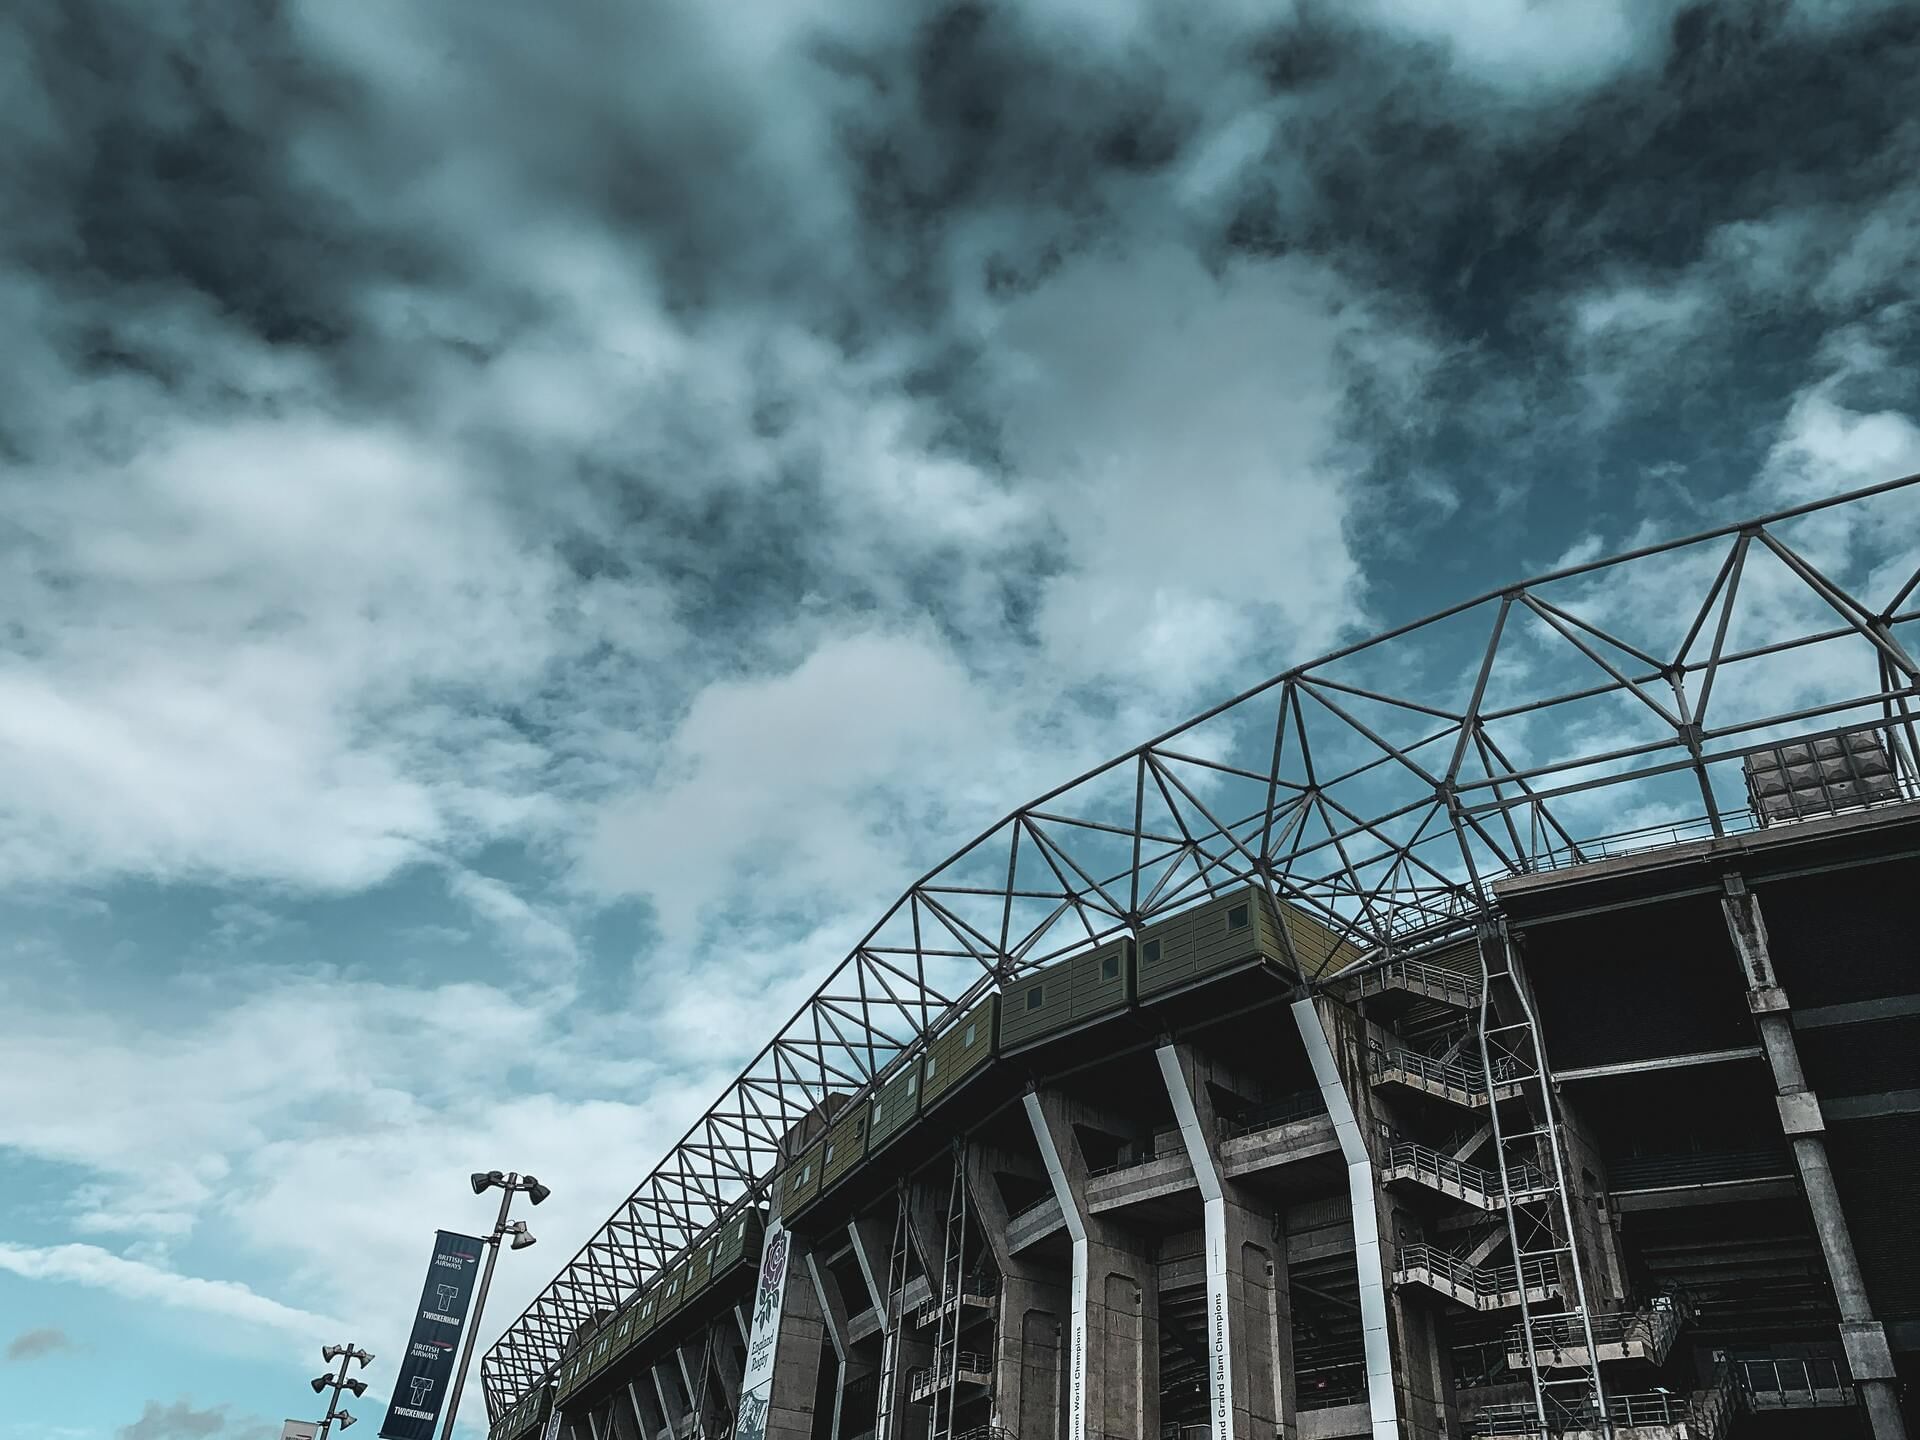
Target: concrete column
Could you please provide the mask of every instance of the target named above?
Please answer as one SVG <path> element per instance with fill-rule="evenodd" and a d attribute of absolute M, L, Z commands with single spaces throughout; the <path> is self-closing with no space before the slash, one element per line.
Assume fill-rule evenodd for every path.
<path fill-rule="evenodd" d="M 674 1436 L 683 1435 L 688 1415 L 687 1407 L 678 1387 L 679 1381 L 661 1363 L 655 1363 L 648 1368 L 662 1413 L 666 1420 L 665 1433 Z"/>
<path fill-rule="evenodd" d="M 709 1362 L 712 1368 L 709 1393 L 713 1400 L 716 1419 L 725 1416 L 737 1417 L 743 1377 L 742 1363 L 743 1349 L 737 1351 L 732 1342 L 733 1325 L 726 1316 L 715 1319 L 710 1328 L 712 1345 Z"/>
<path fill-rule="evenodd" d="M 1824 1120 L 1816 1094 L 1808 1087 L 1797 1049 L 1788 999 L 1773 970 L 1760 903 L 1737 872 L 1724 877 L 1723 911 L 1748 990 L 1748 1000 L 1772 1074 L 1784 1134 L 1789 1138 L 1833 1287 L 1841 1319 L 1840 1329 L 1853 1377 L 1859 1387 L 1875 1440 L 1905 1440 L 1907 1431 L 1899 1408 L 1897 1378 L 1884 1326 L 1874 1318 L 1824 1143 Z"/>
<path fill-rule="evenodd" d="M 1367 1372 L 1371 1431 L 1377 1440 L 1397 1440 L 1399 1407 L 1392 1365 L 1381 1221 L 1376 1202 L 1377 1185 L 1374 1164 L 1356 1114 L 1352 1092 L 1364 1086 L 1364 1056 L 1352 1053 L 1347 1068 L 1354 1078 L 1343 1075 L 1319 1007 L 1324 1002 L 1303 998 L 1290 1007 L 1339 1142 L 1347 1174 Z"/>
<path fill-rule="evenodd" d="M 675 1345 L 673 1356 L 687 1399 L 687 1409 L 692 1435 L 700 1437 L 705 1435 L 703 1407 L 704 1394 L 701 1382 L 703 1357 L 697 1349 L 690 1364 L 688 1357 L 688 1345 Z"/>
<path fill-rule="evenodd" d="M 627 1394 L 637 1426 L 645 1440 L 657 1440 L 669 1431 L 668 1421 L 661 1407 L 657 1393 L 650 1381 L 646 1383 L 634 1382 L 627 1385 Z"/>
<path fill-rule="evenodd" d="M 837 1283 L 833 1282 L 831 1275 L 824 1274 L 811 1253 L 805 1259 L 809 1276 L 821 1308 L 824 1329 L 836 1360 L 836 1374 L 831 1422 L 827 1440 L 839 1440 L 842 1430 L 844 1393 L 849 1378 L 845 1307 L 840 1298 Z"/>
<path fill-rule="evenodd" d="M 1201 1195 L 1205 1273 L 1208 1296 L 1209 1420 L 1213 1440 L 1263 1440 L 1295 1433 L 1291 1308 L 1283 1238 L 1276 1239 L 1276 1221 L 1221 1174 L 1218 1118 L 1205 1083 L 1208 1067 L 1192 1050 L 1168 1044 L 1155 1052 Z"/>
<path fill-rule="evenodd" d="M 1030 1253 L 1015 1257 L 1006 1246 L 1009 1216 L 996 1177 L 996 1171 L 1035 1178 L 1032 1163 L 1023 1156 L 972 1142 L 966 1156 L 968 1193 L 1002 1283 L 995 1334 L 994 1423 L 1018 1436 L 1050 1440 L 1060 1432 L 1061 1360 L 1063 1322 L 1068 1310 L 1068 1292 L 1057 1271 Z"/>
<path fill-rule="evenodd" d="M 1056 1092 L 1042 1091 L 1024 1097 L 1028 1116 L 1070 1237 L 1072 1256 L 1066 1363 L 1066 1440 L 1148 1440 L 1159 1431 L 1159 1355 L 1157 1267 L 1149 1250 L 1121 1227 L 1088 1213 L 1085 1201 L 1088 1167 L 1073 1132 L 1074 1103 Z"/>

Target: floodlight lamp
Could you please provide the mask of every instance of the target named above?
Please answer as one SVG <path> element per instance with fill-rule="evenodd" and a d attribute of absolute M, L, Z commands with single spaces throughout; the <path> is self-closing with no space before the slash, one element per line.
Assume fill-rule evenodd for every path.
<path fill-rule="evenodd" d="M 348 1353 L 348 1348 L 343 1345 L 325 1345 L 322 1350 L 323 1359 L 330 1362 L 338 1358 L 342 1355 Z"/>
<path fill-rule="evenodd" d="M 356 1349 L 350 1352 L 363 1369 L 373 1361 L 374 1355 L 363 1349 Z"/>
<path fill-rule="evenodd" d="M 314 1378 L 310 1383 L 311 1387 L 315 1394 L 323 1393 L 332 1382 L 332 1375 L 324 1375 Z"/>
<path fill-rule="evenodd" d="M 532 1204 L 539 1205 L 551 1194 L 551 1190 L 540 1182 L 533 1175 L 525 1175 L 523 1179 L 523 1184 L 529 1195 Z"/>
<path fill-rule="evenodd" d="M 501 1171 L 494 1170 L 487 1172 L 473 1172 L 470 1176 L 470 1182 L 473 1192 L 477 1195 L 482 1194 L 489 1187 L 503 1182 L 504 1176 Z"/>
<path fill-rule="evenodd" d="M 513 1251 L 530 1247 L 537 1243 L 536 1237 L 527 1231 L 524 1226 L 514 1231 L 510 1247 Z"/>
<path fill-rule="evenodd" d="M 341 1429 L 345 1429 L 356 1423 L 355 1418 L 348 1412 L 341 1410 L 336 1412 L 335 1417 Z"/>
<path fill-rule="evenodd" d="M 368 1387 L 364 1380 L 345 1378 L 342 1382 L 344 1388 L 352 1391 L 357 1398 L 364 1395 Z"/>

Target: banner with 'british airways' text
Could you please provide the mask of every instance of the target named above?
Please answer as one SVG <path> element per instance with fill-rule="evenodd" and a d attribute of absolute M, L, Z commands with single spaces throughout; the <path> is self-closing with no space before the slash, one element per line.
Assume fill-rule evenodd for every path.
<path fill-rule="evenodd" d="M 379 1435 L 387 1440 L 431 1440 L 440 1415 L 447 1402 L 484 1246 L 482 1239 L 446 1232 L 437 1232 L 432 1258 L 406 1350 L 396 1377 L 388 1410 Z"/>

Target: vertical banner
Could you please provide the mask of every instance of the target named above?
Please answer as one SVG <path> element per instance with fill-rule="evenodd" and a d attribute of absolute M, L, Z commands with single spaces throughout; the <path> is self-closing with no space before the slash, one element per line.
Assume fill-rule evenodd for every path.
<path fill-rule="evenodd" d="M 447 1401 L 484 1245 L 479 1238 L 437 1231 L 432 1257 L 408 1344 L 393 1385 L 391 1401 L 379 1434 L 387 1440 L 432 1440 L 435 1425 Z"/>
<path fill-rule="evenodd" d="M 765 1440 L 784 1304 L 791 1238 L 779 1216 L 770 1216 L 767 1223 L 755 1296 L 747 1354 L 742 1373 L 736 1440 Z"/>
<path fill-rule="evenodd" d="M 1187 1079 L 1175 1048 L 1164 1044 L 1155 1053 L 1203 1203 L 1203 1224 L 1208 1315 L 1207 1330 L 1209 1364 L 1209 1440 L 1233 1440 L 1233 1402 L 1227 1270 L 1227 1242 L 1223 1186 L 1209 1142 L 1202 1129 Z"/>
<path fill-rule="evenodd" d="M 1086 1393 L 1089 1242 L 1086 1225 L 1074 1197 L 1037 1094 L 1030 1090 L 1022 1099 L 1070 1239 L 1071 1249 L 1071 1312 L 1068 1335 L 1067 1440 L 1088 1440 Z"/>

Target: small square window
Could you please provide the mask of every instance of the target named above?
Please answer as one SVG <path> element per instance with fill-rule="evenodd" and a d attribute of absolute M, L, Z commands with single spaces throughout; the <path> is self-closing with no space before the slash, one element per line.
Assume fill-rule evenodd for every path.
<path fill-rule="evenodd" d="M 925 1071 L 928 1078 L 933 1078 L 937 1069 L 937 1056 L 930 1054 L 927 1058 L 925 1064 Z M 970 1043 L 970 1033 L 966 1043 Z"/>
<path fill-rule="evenodd" d="M 1227 929 L 1231 932 L 1247 928 L 1249 924 L 1249 909 L 1246 903 L 1232 907 L 1227 913 Z"/>
<path fill-rule="evenodd" d="M 906 1093 L 908 1097 L 912 1097 L 916 1093 L 917 1079 L 917 1074 L 910 1072 L 907 1077 Z"/>
<path fill-rule="evenodd" d="M 970 1023 L 965 1030 L 963 1038 L 963 1048 L 970 1048 L 975 1041 L 976 1031 L 976 1026 Z"/>
<path fill-rule="evenodd" d="M 1044 1002 L 1044 986 L 1032 986 L 1027 992 L 1025 1009 L 1029 1011 L 1038 1010 Z"/>
<path fill-rule="evenodd" d="M 811 1175 L 811 1167 L 810 1162 L 803 1166 L 800 1177 L 800 1184 L 803 1186 L 809 1182 Z"/>
<path fill-rule="evenodd" d="M 1120 961 L 1118 955 L 1110 955 L 1103 958 L 1101 968 L 1101 979 L 1106 980 L 1118 979 L 1120 971 Z"/>
<path fill-rule="evenodd" d="M 1158 939 L 1144 941 L 1141 947 L 1141 957 L 1144 964 L 1156 964 L 1160 961 L 1162 950 L 1162 942 Z"/>
<path fill-rule="evenodd" d="M 834 1151 L 834 1146 L 830 1141 L 825 1148 L 823 1156 L 823 1165 L 831 1163 Z"/>

